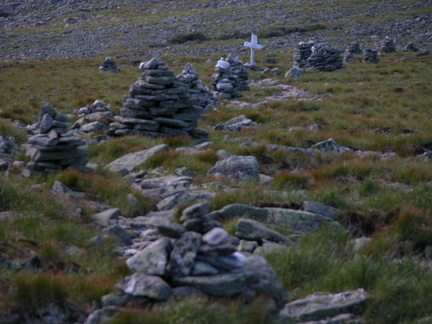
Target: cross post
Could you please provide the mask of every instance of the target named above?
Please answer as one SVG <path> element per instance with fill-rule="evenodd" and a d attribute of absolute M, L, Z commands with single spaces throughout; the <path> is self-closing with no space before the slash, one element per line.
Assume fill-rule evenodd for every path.
<path fill-rule="evenodd" d="M 244 46 L 250 48 L 251 52 L 250 57 L 250 63 L 251 65 L 255 65 L 256 64 L 254 58 L 254 50 L 257 49 L 262 49 L 263 46 L 262 45 L 258 43 L 257 35 L 256 35 L 252 33 L 251 36 L 251 42 L 244 42 Z"/>

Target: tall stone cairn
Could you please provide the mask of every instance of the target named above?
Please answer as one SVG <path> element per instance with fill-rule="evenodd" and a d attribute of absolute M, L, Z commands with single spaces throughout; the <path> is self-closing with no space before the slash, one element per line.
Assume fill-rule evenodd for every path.
<path fill-rule="evenodd" d="M 239 60 L 238 56 L 231 54 L 230 53 L 227 57 L 226 61 L 229 63 L 233 73 L 238 77 L 237 81 L 237 87 L 238 91 L 247 91 L 251 89 L 248 85 L 248 79 L 249 77 L 248 72 L 242 61 Z"/>
<path fill-rule="evenodd" d="M 187 63 L 184 68 L 184 69 L 177 77 L 177 81 L 183 84 L 188 85 L 191 98 L 192 101 L 194 101 L 195 106 L 199 106 L 201 108 L 205 111 L 211 111 L 218 103 L 217 98 L 212 94 L 210 90 L 199 77 L 197 72 L 194 67 L 192 63 Z"/>
<path fill-rule="evenodd" d="M 106 58 L 103 63 L 99 68 L 99 71 L 102 72 L 112 72 L 117 73 L 122 71 L 117 67 L 117 66 L 114 61 L 111 57 L 106 57 Z"/>
<path fill-rule="evenodd" d="M 231 68 L 230 63 L 221 58 L 217 63 L 215 67 L 215 72 L 212 76 L 212 90 L 215 95 L 219 98 L 224 99 L 230 99 L 237 98 L 243 96 L 238 92 L 239 86 L 238 76 L 234 74 Z"/>
<path fill-rule="evenodd" d="M 26 167 L 24 175 L 28 176 L 57 171 L 67 168 L 72 167 L 82 171 L 88 171 L 86 165 L 88 161 L 86 158 L 88 152 L 78 147 L 86 145 L 86 141 L 75 137 L 67 130 L 70 125 L 68 122 L 69 117 L 57 111 L 51 104 L 47 103 L 41 109 L 39 121 L 27 129 L 35 134 L 28 139 L 29 146 L 25 155 L 30 156 L 31 160 Z"/>
<path fill-rule="evenodd" d="M 294 66 L 297 66 L 301 68 L 309 66 L 309 62 L 306 60 L 311 56 L 312 52 L 312 48 L 315 44 L 315 42 L 314 41 L 311 41 L 307 42 L 300 42 L 295 49 L 294 56 Z"/>
<path fill-rule="evenodd" d="M 332 71 L 344 68 L 343 62 L 343 58 L 341 56 L 342 51 L 338 49 L 333 48 L 326 43 L 321 43 L 312 48 L 312 53 L 307 60 L 311 68 L 321 71 Z"/>
<path fill-rule="evenodd" d="M 169 69 L 165 62 L 159 58 L 154 58 L 146 62 L 141 63 L 139 68 L 143 72 L 142 77 L 132 84 L 129 90 L 129 94 L 123 97 L 123 106 L 120 112 L 122 116 L 114 116 L 115 121 L 109 125 L 109 130 L 105 133 L 110 136 L 114 136 L 137 135 L 154 137 L 184 135 L 196 138 L 208 138 L 208 132 L 196 129 L 199 118 L 203 112 L 203 108 L 195 104 L 194 100 L 191 98 L 188 84 L 177 82 L 173 71 Z"/>
<path fill-rule="evenodd" d="M 363 60 L 365 62 L 378 63 L 379 61 L 378 54 L 377 50 L 371 49 L 372 48 L 367 48 L 364 53 L 364 57 Z"/>
<path fill-rule="evenodd" d="M 381 42 L 380 47 L 380 52 L 384 53 L 388 53 L 395 52 L 396 50 L 396 45 L 395 40 L 388 37 L 385 37 L 383 41 Z"/>

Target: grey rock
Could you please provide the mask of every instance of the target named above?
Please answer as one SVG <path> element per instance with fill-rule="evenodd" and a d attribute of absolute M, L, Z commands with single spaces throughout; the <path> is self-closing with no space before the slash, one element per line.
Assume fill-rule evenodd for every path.
<path fill-rule="evenodd" d="M 296 300 L 290 303 L 286 304 L 279 314 L 278 323 L 287 323 L 307 321 L 315 321 L 324 319 L 346 313 L 351 313 L 358 314 L 362 312 L 366 303 L 370 298 L 370 296 L 364 289 L 360 288 L 360 289 L 333 294 L 329 293 L 316 293 L 308 296 L 302 299 Z"/>
<path fill-rule="evenodd" d="M 105 222 L 118 219 L 121 214 L 121 210 L 118 208 L 111 208 L 104 211 L 91 215 L 92 219 L 99 221 Z"/>
<path fill-rule="evenodd" d="M 261 295 L 266 295 L 273 299 L 275 303 L 277 310 L 281 310 L 284 307 L 288 300 L 288 295 L 284 288 L 283 284 L 281 280 L 268 263 L 263 257 L 254 255 L 247 258 L 245 262 L 244 271 L 247 273 L 253 274 L 259 278 L 258 282 L 251 285 L 250 287 L 257 291 Z"/>
<path fill-rule="evenodd" d="M 135 168 L 141 164 L 145 163 L 147 160 L 161 152 L 168 151 L 169 147 L 165 144 L 162 144 L 146 150 L 130 153 L 123 156 L 111 162 L 106 166 L 109 170 L 114 172 L 118 172 L 124 169 L 131 171 Z"/>
<path fill-rule="evenodd" d="M 230 296 L 238 294 L 244 291 L 254 282 L 258 280 L 257 275 L 243 272 L 231 273 L 226 273 L 208 276 L 190 276 L 179 278 L 173 278 L 173 284 L 177 286 L 191 286 L 199 289 L 210 296 Z"/>
<path fill-rule="evenodd" d="M 130 245 L 132 244 L 132 240 L 131 237 L 127 231 L 122 227 L 118 225 L 113 225 L 104 230 L 106 232 L 116 237 L 120 245 Z"/>
<path fill-rule="evenodd" d="M 91 313 L 87 318 L 84 324 L 101 324 L 105 323 L 121 309 L 116 306 L 108 306 L 101 309 L 98 309 Z"/>
<path fill-rule="evenodd" d="M 142 203 L 133 195 L 128 193 L 126 198 L 128 203 L 128 209 L 129 213 L 128 216 L 133 217 L 139 216 L 144 214 L 144 207 Z"/>
<path fill-rule="evenodd" d="M 301 76 L 301 75 L 305 73 L 303 69 L 302 69 L 297 66 L 293 66 L 291 69 L 286 72 L 285 77 L 287 79 L 291 78 L 295 80 L 298 80 Z"/>
<path fill-rule="evenodd" d="M 166 273 L 166 267 L 168 263 L 170 253 L 172 249 L 171 241 L 165 237 L 153 242 L 144 249 L 126 260 L 126 264 L 130 269 L 135 271 L 140 272 L 151 275 L 155 275 L 164 276 Z"/>
<path fill-rule="evenodd" d="M 253 253 L 255 249 L 259 246 L 258 243 L 259 242 L 254 241 L 242 240 L 241 239 L 238 247 L 238 251 L 240 252 Z"/>
<path fill-rule="evenodd" d="M 219 227 L 223 227 L 223 225 L 219 222 L 213 219 L 203 218 L 192 218 L 194 219 L 189 219 L 184 222 L 183 225 L 187 230 L 196 232 L 204 234 L 213 229 Z"/>
<path fill-rule="evenodd" d="M 336 218 L 335 213 L 334 214 L 335 209 L 331 207 L 327 206 L 320 202 L 308 201 L 304 201 L 303 205 L 303 209 L 306 211 L 318 214 L 334 219 Z"/>
<path fill-rule="evenodd" d="M 259 165 L 257 159 L 253 156 L 232 156 L 224 160 L 219 161 L 208 171 L 208 175 L 214 175 L 218 174 L 229 178 L 235 181 L 243 182 L 244 181 L 252 181 L 259 182 Z"/>
<path fill-rule="evenodd" d="M 168 299 L 171 295 L 172 289 L 163 279 L 158 276 L 153 276 L 142 273 L 137 272 L 132 275 L 124 278 L 115 286 L 125 293 L 134 296 L 144 297 L 148 297 L 158 301 L 163 301 Z"/>
<path fill-rule="evenodd" d="M 259 242 L 268 241 L 278 243 L 283 243 L 287 242 L 287 238 L 281 234 L 267 227 L 261 223 L 257 221 L 249 219 L 242 219 L 244 218 L 238 220 L 236 227 L 236 236 L 240 238 L 240 239 L 251 240 Z"/>
<path fill-rule="evenodd" d="M 180 277 L 187 276 L 191 273 L 192 269 L 196 256 L 201 244 L 201 235 L 197 233 L 193 232 L 186 232 L 175 242 L 173 250 L 170 255 L 170 260 L 167 269 L 173 276 L 178 276 Z"/>
<path fill-rule="evenodd" d="M 315 144 L 310 148 L 315 149 L 323 152 L 336 153 L 342 153 L 349 152 L 353 151 L 349 148 L 340 146 L 334 139 L 331 138 L 329 139 Z"/>
<path fill-rule="evenodd" d="M 175 223 L 165 223 L 157 226 L 158 229 L 160 233 L 161 234 L 170 238 L 178 239 L 179 238 L 187 231 L 184 227 L 179 224 Z"/>
<path fill-rule="evenodd" d="M 182 215 L 180 219 L 180 221 L 185 221 L 185 220 L 204 216 L 204 215 L 209 213 L 210 209 L 210 204 L 208 201 L 206 201 L 193 205 L 186 208 L 182 211 Z"/>
<path fill-rule="evenodd" d="M 239 269 L 243 267 L 245 263 L 245 256 L 239 252 L 235 252 L 226 256 L 220 255 L 204 255 L 200 254 L 197 256 L 197 260 L 205 262 L 212 265 L 217 268 L 229 271 L 236 269 Z"/>
<path fill-rule="evenodd" d="M 199 261 L 195 261 L 193 265 L 192 271 L 191 274 L 193 276 L 215 275 L 219 273 L 219 272 L 216 268 L 209 264 L 205 262 Z"/>
<path fill-rule="evenodd" d="M 216 245 L 221 244 L 223 240 L 227 238 L 229 234 L 222 228 L 217 227 L 211 230 L 202 236 L 202 241 L 207 244 L 212 245 Z"/>

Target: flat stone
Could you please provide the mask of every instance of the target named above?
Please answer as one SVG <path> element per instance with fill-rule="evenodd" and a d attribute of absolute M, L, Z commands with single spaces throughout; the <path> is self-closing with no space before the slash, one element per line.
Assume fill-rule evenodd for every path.
<path fill-rule="evenodd" d="M 118 208 L 111 208 L 93 215 L 92 214 L 91 218 L 98 221 L 104 221 L 102 222 L 119 219 L 119 217 L 121 214 L 121 210 Z"/>
<path fill-rule="evenodd" d="M 330 293 L 319 292 L 308 296 L 302 299 L 296 300 L 290 303 L 286 304 L 279 314 L 278 323 L 288 323 L 310 321 L 317 321 L 336 316 L 340 314 L 348 313 L 359 314 L 364 310 L 365 303 L 370 299 L 370 296 L 364 289 L 360 288 L 360 289 L 344 292 L 334 294 Z"/>
<path fill-rule="evenodd" d="M 207 200 L 203 202 L 193 205 L 186 208 L 182 211 L 182 215 L 180 219 L 180 221 L 184 221 L 188 219 L 199 217 L 201 217 L 210 212 L 210 204 Z"/>
<path fill-rule="evenodd" d="M 169 258 L 169 254 L 172 249 L 171 241 L 165 237 L 153 242 L 144 249 L 126 260 L 126 265 L 132 270 L 150 275 L 155 275 L 164 276 L 166 273 L 166 267 L 168 263 Z"/>
<path fill-rule="evenodd" d="M 287 242 L 287 238 L 278 232 L 269 228 L 263 224 L 255 220 L 247 219 L 242 218 L 238 220 L 236 227 L 236 236 L 242 239 L 255 241 L 259 242 L 268 241 L 278 243 L 283 243 Z"/>
<path fill-rule="evenodd" d="M 178 239 L 179 238 L 187 231 L 184 227 L 179 224 L 175 223 L 165 223 L 157 226 L 158 229 L 160 233 L 161 234 L 170 238 Z"/>
<path fill-rule="evenodd" d="M 169 147 L 165 144 L 162 144 L 146 150 L 130 153 L 123 156 L 113 161 L 106 166 L 109 170 L 114 172 L 118 172 L 124 169 L 128 170 L 129 172 L 139 165 L 145 163 L 147 160 L 161 152 L 168 151 Z"/>
<path fill-rule="evenodd" d="M 127 294 L 134 296 L 144 297 L 148 297 L 156 300 L 161 301 L 167 300 L 170 296 L 172 292 L 172 288 L 161 278 L 157 276 L 152 276 L 137 272 L 130 276 L 128 276 L 121 280 L 116 286 L 122 291 Z"/>
<path fill-rule="evenodd" d="M 201 254 L 197 256 L 197 260 L 205 262 L 210 264 L 219 269 L 229 270 L 239 269 L 243 267 L 245 262 L 245 256 L 239 252 L 235 252 L 227 256 L 211 255 L 201 255 Z"/>
<path fill-rule="evenodd" d="M 223 240 L 229 236 L 228 232 L 227 232 L 222 228 L 216 227 L 211 230 L 205 234 L 203 235 L 202 240 L 204 243 L 211 245 L 216 245 L 221 244 Z"/>
<path fill-rule="evenodd" d="M 190 276 L 179 278 L 173 278 L 173 284 L 177 286 L 191 286 L 199 289 L 205 293 L 212 296 L 230 296 L 238 294 L 246 290 L 253 282 L 257 281 L 256 275 L 243 272 L 237 272 L 235 273 L 226 273 L 208 276 Z"/>

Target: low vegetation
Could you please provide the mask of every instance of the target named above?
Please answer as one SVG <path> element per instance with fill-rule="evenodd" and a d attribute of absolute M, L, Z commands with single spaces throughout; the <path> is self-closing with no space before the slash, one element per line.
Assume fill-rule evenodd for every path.
<path fill-rule="evenodd" d="M 268 77 L 281 84 L 307 90 L 315 100 L 277 99 L 278 87 L 263 87 L 254 83 L 240 100 L 251 103 L 265 103 L 254 107 L 241 108 L 235 104 L 223 101 L 216 111 L 207 112 L 199 127 L 209 131 L 213 144 L 210 149 L 192 156 L 172 150 L 155 156 L 139 168 L 151 171 L 162 166 L 170 172 L 185 166 L 198 174 L 196 185 L 205 185 L 217 195 L 210 203 L 213 211 L 232 203 L 241 203 L 259 207 L 272 206 L 300 209 L 304 200 L 318 201 L 340 210 L 337 220 L 345 227 L 343 231 L 324 229 L 303 239 L 297 245 L 264 255 L 282 280 L 291 300 L 319 291 L 335 292 L 363 288 L 375 297 L 367 306 L 364 316 L 367 323 L 412 323 L 432 315 L 432 275 L 430 270 L 432 238 L 432 162 L 417 157 L 432 149 L 430 70 L 432 55 L 416 57 L 411 53 L 400 51 L 380 56 L 380 64 L 353 62 L 344 71 L 330 72 L 307 71 L 298 81 L 284 79 L 283 75 L 264 75 L 251 71 L 249 81 L 259 81 Z M 54 195 L 50 190 L 56 180 L 74 190 L 86 193 L 92 200 L 119 208 L 128 215 L 127 194 L 131 193 L 151 212 L 154 203 L 132 189 L 126 180 L 103 169 L 104 165 L 125 154 L 165 143 L 172 149 L 195 146 L 193 140 L 180 137 L 161 139 L 127 136 L 88 146 L 90 162 L 99 164 L 98 171 L 87 175 L 74 170 L 66 170 L 45 178 L 22 179 L 16 171 L 0 177 L 0 316 L 13 312 L 32 314 L 45 307 L 77 307 L 86 315 L 100 305 L 102 296 L 113 290 L 115 283 L 129 271 L 115 251 L 115 243 L 107 239 L 100 245 L 90 244 L 101 233 L 89 216 L 97 210 L 84 199 L 76 200 Z M 114 74 L 96 72 L 104 56 L 72 60 L 51 60 L 36 62 L 9 62 L 0 64 L 0 136 L 14 136 L 17 145 L 26 143 L 26 135 L 16 124 L 31 124 L 37 120 L 41 106 L 48 101 L 66 115 L 101 98 L 118 112 L 129 87 L 140 75 L 139 69 L 124 58 L 114 59 L 123 72 Z M 167 305 L 163 310 L 129 310 L 115 316 L 111 323 L 264 323 L 266 319 L 258 301 L 248 307 L 228 301 L 198 301 L 193 299 Z M 208 185 L 214 180 L 205 174 L 218 160 L 218 150 L 225 150 L 234 155 L 253 155 L 258 159 L 261 173 L 275 179 L 264 186 L 251 183 L 235 186 L 229 192 L 219 185 Z M 267 150 L 268 144 L 307 148 L 330 137 L 354 151 L 337 155 L 320 154 L 313 158 L 300 152 Z M 221 53 L 213 57 L 162 57 L 176 74 L 180 73 L 185 63 L 192 62 L 203 80 L 209 85 L 216 59 L 229 53 Z M 170 40 L 174 44 L 219 41 L 247 36 L 239 32 L 228 33 L 224 30 L 221 35 L 208 37 L 201 32 L 185 33 Z M 257 128 L 237 133 L 213 130 L 214 125 L 243 114 L 258 124 Z M 259 37 L 268 38 L 305 31 L 318 32 L 329 27 L 320 23 L 295 27 L 271 27 L 258 33 Z M 271 54 L 277 63 L 269 63 L 256 52 L 257 63 L 264 68 L 277 66 L 285 72 L 292 66 L 292 54 Z M 37 254 L 42 260 L 42 267 L 36 269 L 23 266 L 17 271 L 2 263 L 4 257 L 19 265 Z M 366 236 L 371 242 L 359 249 L 355 249 L 355 239 Z M 23 148 L 19 148 L 14 160 L 28 160 Z M 355 150 L 379 153 L 360 157 Z M 319 124 L 323 130 L 312 131 L 306 127 Z M 234 231 L 233 221 L 224 226 L 230 232 Z"/>

